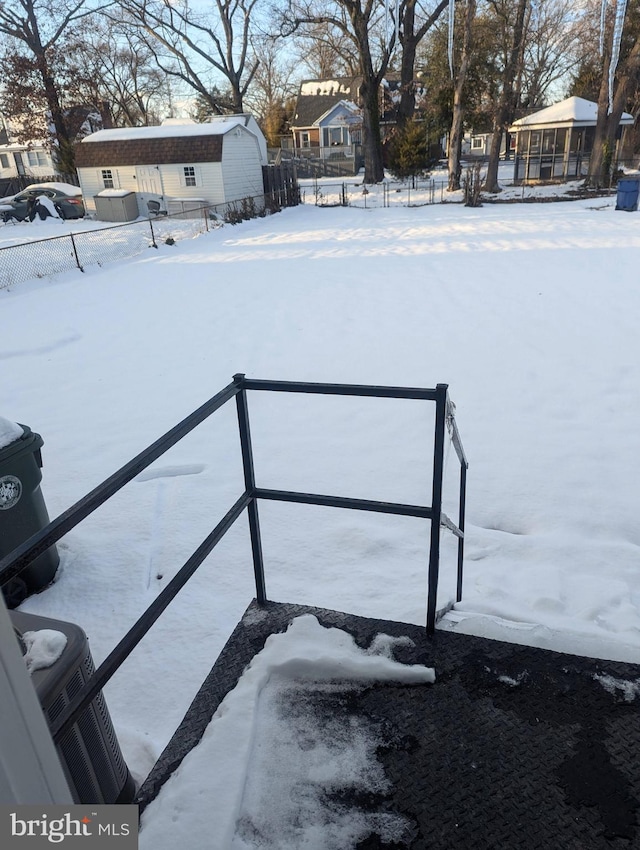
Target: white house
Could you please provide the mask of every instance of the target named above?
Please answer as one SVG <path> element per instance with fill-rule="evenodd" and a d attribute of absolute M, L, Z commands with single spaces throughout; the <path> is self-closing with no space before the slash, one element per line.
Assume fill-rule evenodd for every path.
<path fill-rule="evenodd" d="M 17 177 L 51 177 L 56 171 L 50 152 L 42 141 L 35 141 L 27 143 L 16 142 L 10 124 L 0 115 L 0 179 L 9 179 Z"/>
<path fill-rule="evenodd" d="M 263 196 L 263 156 L 259 129 L 242 114 L 204 124 L 171 122 L 157 127 L 143 127 L 102 130 L 85 137 L 76 147 L 76 165 L 86 207 L 89 212 L 95 212 L 95 195 L 106 189 L 127 190 L 136 194 L 140 215 L 147 215 L 149 202 L 157 202 L 164 211 L 180 211 L 185 203 L 193 204 L 222 205 L 245 198 Z"/>

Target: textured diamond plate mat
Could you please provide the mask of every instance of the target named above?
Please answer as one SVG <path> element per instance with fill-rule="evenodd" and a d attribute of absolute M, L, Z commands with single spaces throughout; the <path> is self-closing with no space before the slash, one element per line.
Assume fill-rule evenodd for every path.
<path fill-rule="evenodd" d="M 373 833 L 357 845 L 357 850 L 517 850 L 583 850 L 640 848 L 640 666 L 598 660 L 441 631 L 430 640 L 419 626 L 371 619 L 299 605 L 268 603 L 263 609 L 253 603 L 248 607 L 172 739 L 139 792 L 141 809 L 152 799 L 189 750 L 197 744 L 215 710 L 270 634 L 284 631 L 295 616 L 312 612 L 322 624 L 350 631 L 359 645 L 367 648 L 377 633 L 410 637 L 416 645 L 395 649 L 396 660 L 436 667 L 435 685 L 375 684 L 352 693 L 319 699 L 317 710 L 319 724 L 324 713 L 356 714 L 380 730 L 378 754 L 392 788 L 380 795 L 358 795 L 345 789 L 340 798 L 355 807 L 404 815 L 407 825 L 402 843 L 389 843 Z"/>

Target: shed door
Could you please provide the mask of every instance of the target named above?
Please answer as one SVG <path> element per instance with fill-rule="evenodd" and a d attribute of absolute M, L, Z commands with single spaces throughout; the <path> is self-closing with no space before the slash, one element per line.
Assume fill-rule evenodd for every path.
<path fill-rule="evenodd" d="M 143 193 L 161 195 L 163 194 L 159 171 L 156 167 L 150 166 L 138 166 L 136 169 L 136 176 L 137 190 Z"/>

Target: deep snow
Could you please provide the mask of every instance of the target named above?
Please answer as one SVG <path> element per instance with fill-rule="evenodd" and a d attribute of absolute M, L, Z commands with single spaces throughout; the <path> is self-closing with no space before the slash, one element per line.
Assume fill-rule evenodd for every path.
<path fill-rule="evenodd" d="M 302 207 L 153 251 L 135 259 L 34 281 L 1 292 L 2 417 L 28 425 L 44 437 L 43 492 L 54 517 L 240 373 L 253 377 L 418 386 L 447 382 L 470 463 L 464 596 L 445 626 L 632 662 L 640 658 L 639 536 L 636 512 L 638 435 L 638 215 L 614 211 L 613 199 L 539 205 L 360 210 Z M 234 408 L 228 404 L 61 542 L 62 569 L 57 583 L 22 606 L 27 611 L 78 623 L 88 632 L 95 661 L 100 662 L 243 490 Z M 249 400 L 258 485 L 428 504 L 433 414 L 420 402 L 255 394 Z M 429 530 L 427 521 L 268 502 L 260 507 L 269 598 L 408 622 L 424 623 Z M 127 761 L 141 780 L 168 740 L 253 594 L 247 526 L 243 519 L 226 537 L 105 690 Z M 454 553 L 445 547 L 444 581 L 452 580 Z"/>

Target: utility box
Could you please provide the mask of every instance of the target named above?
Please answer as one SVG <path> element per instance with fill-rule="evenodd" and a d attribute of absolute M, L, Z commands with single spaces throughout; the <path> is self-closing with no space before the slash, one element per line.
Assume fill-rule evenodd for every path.
<path fill-rule="evenodd" d="M 207 206 L 206 200 L 202 198 L 170 198 L 167 202 L 168 215 L 175 216 L 182 218 L 202 219 L 203 215 L 203 208 Z"/>
<path fill-rule="evenodd" d="M 4 557 L 33 535 L 49 524 L 49 517 L 40 486 L 42 462 L 41 450 L 43 441 L 40 435 L 32 432 L 27 426 L 21 425 L 23 432 L 21 436 L 0 450 L 0 558 Z M 29 595 L 46 587 L 53 579 L 59 564 L 59 556 L 55 545 L 38 556 L 16 576 L 4 582 L 0 574 L 0 585 L 8 608 L 15 608 Z"/>
<path fill-rule="evenodd" d="M 619 180 L 617 186 L 617 193 L 616 210 L 631 211 L 636 211 L 638 208 L 638 204 L 640 189 L 640 176 L 636 177 L 627 177 Z"/>
<path fill-rule="evenodd" d="M 102 221 L 121 222 L 133 221 L 139 216 L 137 199 L 135 192 L 126 190 L 106 189 L 94 196 L 94 199 L 97 218 Z"/>
<path fill-rule="evenodd" d="M 128 804 L 135 795 L 135 784 L 122 755 L 102 692 L 100 691 L 56 745 L 61 764 L 75 803 L 94 804 Z M 47 630 L 62 632 L 67 640 L 66 646 L 58 659 L 50 667 L 32 670 L 31 678 L 43 712 L 50 726 L 94 672 L 94 666 L 85 632 L 76 624 L 14 611 L 9 614 L 24 656 L 25 650 L 22 636 L 25 632 Z"/>

